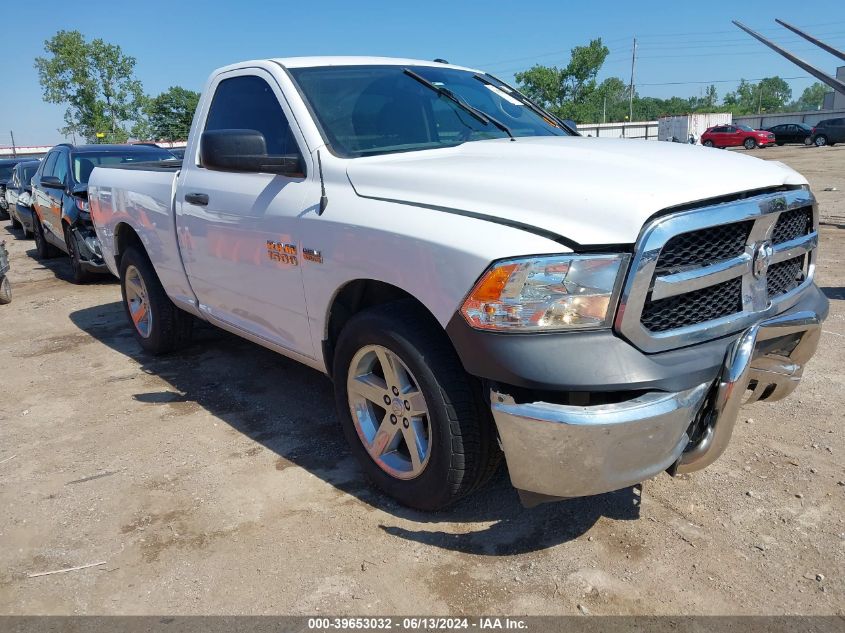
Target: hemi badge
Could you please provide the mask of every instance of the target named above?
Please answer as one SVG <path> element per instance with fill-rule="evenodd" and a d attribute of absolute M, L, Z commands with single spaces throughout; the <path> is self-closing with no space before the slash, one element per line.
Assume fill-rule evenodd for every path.
<path fill-rule="evenodd" d="M 302 254 L 305 260 L 311 261 L 317 263 L 323 263 L 321 252 L 317 250 L 308 248 L 302 248 Z"/>

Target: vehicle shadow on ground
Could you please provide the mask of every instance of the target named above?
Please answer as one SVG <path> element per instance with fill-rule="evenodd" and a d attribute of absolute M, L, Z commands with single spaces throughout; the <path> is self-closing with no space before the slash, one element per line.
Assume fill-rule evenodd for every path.
<path fill-rule="evenodd" d="M 333 486 L 400 520 L 398 525 L 379 525 L 386 534 L 451 550 L 482 555 L 509 555 L 544 549 L 576 538 L 590 529 L 601 516 L 630 521 L 639 517 L 640 503 L 639 486 L 607 494 L 546 504 L 530 509 L 523 508 L 503 466 L 488 485 L 444 513 L 424 513 L 402 507 L 368 485 L 348 449 L 336 419 L 331 382 L 323 374 L 213 327 L 198 323 L 192 346 L 176 354 L 156 358 L 142 352 L 127 324 L 122 304 L 116 302 L 75 311 L 69 315 L 75 326 L 115 350 L 140 362 L 143 372 L 165 379 L 173 390 L 134 394 L 135 400 L 155 406 L 192 402 L 278 455 L 276 466 L 280 471 L 291 465 L 299 466 Z M 490 525 L 474 532 L 453 524 L 481 523 Z M 441 527 L 437 532 L 426 528 L 431 525 Z"/>
<path fill-rule="evenodd" d="M 63 254 L 47 259 L 40 259 L 38 258 L 34 242 L 32 242 L 32 246 L 24 252 L 26 255 L 37 262 L 43 269 L 51 271 L 57 279 L 73 283 L 73 275 L 70 260 L 67 256 Z M 117 279 L 109 274 L 93 274 L 89 280 L 85 282 L 85 285 L 112 285 L 117 283 Z M 34 270 L 38 270 L 37 266 Z"/>
<path fill-rule="evenodd" d="M 821 287 L 822 292 L 825 294 L 828 299 L 839 300 L 845 300 L 845 287 Z"/>

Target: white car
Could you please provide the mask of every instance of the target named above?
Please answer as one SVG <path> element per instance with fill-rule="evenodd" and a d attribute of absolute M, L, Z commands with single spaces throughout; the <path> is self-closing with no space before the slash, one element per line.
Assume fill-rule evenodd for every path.
<path fill-rule="evenodd" d="M 476 489 L 495 470 L 503 451 L 512 482 L 527 503 L 617 490 L 659 474 L 689 472 L 710 464 L 726 449 L 742 398 L 779 400 L 793 390 L 816 347 L 828 302 L 813 282 L 818 236 L 817 205 L 804 177 L 781 164 L 689 145 L 579 137 L 572 127 L 483 71 L 436 62 L 378 58 L 296 58 L 249 61 L 213 72 L 198 106 L 183 163 L 96 168 L 89 182 L 90 209 L 106 265 L 120 278 L 127 315 L 141 347 L 153 353 L 169 352 L 188 340 L 193 319 L 202 319 L 332 376 L 342 429 L 368 477 L 399 502 L 421 509 L 439 509 Z"/>

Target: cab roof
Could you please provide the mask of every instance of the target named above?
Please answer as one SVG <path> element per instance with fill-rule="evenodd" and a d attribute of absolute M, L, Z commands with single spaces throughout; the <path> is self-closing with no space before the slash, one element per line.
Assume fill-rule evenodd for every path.
<path fill-rule="evenodd" d="M 442 67 L 474 72 L 482 72 L 477 69 L 430 60 L 423 60 L 408 58 L 403 58 L 368 56 L 310 56 L 306 57 L 273 58 L 269 60 L 288 68 L 300 68 L 326 66 L 383 66 L 387 65 L 406 66 L 421 66 Z"/>

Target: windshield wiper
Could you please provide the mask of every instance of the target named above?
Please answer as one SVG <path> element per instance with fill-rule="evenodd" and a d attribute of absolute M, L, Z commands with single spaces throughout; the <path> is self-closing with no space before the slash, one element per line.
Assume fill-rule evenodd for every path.
<path fill-rule="evenodd" d="M 450 90 L 436 85 L 408 68 L 404 68 L 403 72 L 416 81 L 434 91 L 438 94 L 452 101 L 484 125 L 493 125 L 498 128 L 509 136 L 511 140 L 515 140 L 514 135 L 508 127 L 490 115 L 474 107 L 458 96 Z"/>
<path fill-rule="evenodd" d="M 522 103 L 538 115 L 547 120 L 552 122 L 555 126 L 570 132 L 570 128 L 563 120 L 544 109 L 522 93 L 495 78 L 498 84 L 479 74 L 474 74 L 473 78 L 484 84 L 505 91 L 510 96 Z"/>

